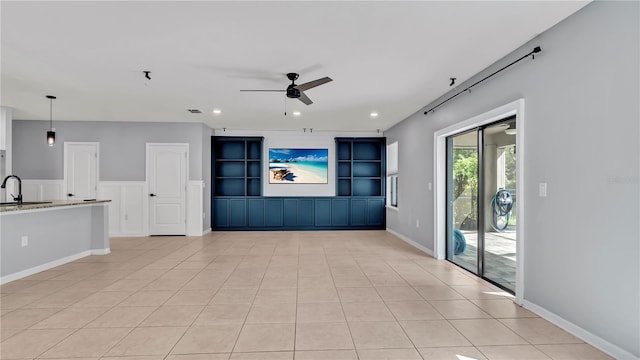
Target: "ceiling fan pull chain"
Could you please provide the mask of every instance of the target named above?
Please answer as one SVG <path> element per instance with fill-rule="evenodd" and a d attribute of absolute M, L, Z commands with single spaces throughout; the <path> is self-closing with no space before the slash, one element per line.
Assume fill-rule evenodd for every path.
<path fill-rule="evenodd" d="M 286 107 L 286 96 L 282 98 L 284 98 L 284 107 L 285 111 L 284 112 L 284 116 L 288 115 L 287 114 Z"/>

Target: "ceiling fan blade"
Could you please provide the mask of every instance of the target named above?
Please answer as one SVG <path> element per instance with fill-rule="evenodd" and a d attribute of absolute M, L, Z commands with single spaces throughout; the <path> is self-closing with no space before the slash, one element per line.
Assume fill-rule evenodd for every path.
<path fill-rule="evenodd" d="M 298 97 L 298 101 L 299 100 L 304 103 L 304 104 L 309 105 L 313 103 L 313 101 L 302 92 L 300 92 L 300 97 Z"/>
<path fill-rule="evenodd" d="M 241 92 L 286 92 L 286 90 L 269 90 L 251 89 L 242 89 Z"/>
<path fill-rule="evenodd" d="M 305 91 L 312 88 L 332 81 L 332 79 L 328 77 L 324 77 L 316 80 L 305 83 L 295 86 L 295 88 L 301 91 Z"/>

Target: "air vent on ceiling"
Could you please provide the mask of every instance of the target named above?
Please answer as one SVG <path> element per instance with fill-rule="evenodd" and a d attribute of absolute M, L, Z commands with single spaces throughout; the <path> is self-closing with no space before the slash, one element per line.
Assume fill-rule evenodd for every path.
<path fill-rule="evenodd" d="M 195 114 L 201 114 L 202 112 L 198 109 L 187 109 L 190 113 Z"/>

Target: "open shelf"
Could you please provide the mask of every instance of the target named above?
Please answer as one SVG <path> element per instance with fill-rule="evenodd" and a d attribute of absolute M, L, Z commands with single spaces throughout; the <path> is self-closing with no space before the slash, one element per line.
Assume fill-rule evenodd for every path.
<path fill-rule="evenodd" d="M 245 182 L 244 178 L 216 178 L 216 187 L 215 192 L 217 196 L 244 196 L 245 189 L 244 191 Z"/>
<path fill-rule="evenodd" d="M 338 172 L 337 170 L 338 177 L 350 177 L 351 175 L 351 162 L 347 161 L 339 161 L 338 164 Z"/>
<path fill-rule="evenodd" d="M 261 176 L 262 164 L 262 138 L 218 137 L 213 137 L 213 161 L 215 196 L 261 196 L 262 192 L 262 180 Z"/>
<path fill-rule="evenodd" d="M 385 150 L 386 138 L 336 138 L 337 160 L 337 188 L 336 192 L 338 196 L 384 196 Z"/>
<path fill-rule="evenodd" d="M 381 162 L 353 162 L 353 177 L 381 177 Z"/>
<path fill-rule="evenodd" d="M 216 162 L 216 166 L 215 171 L 216 176 L 221 178 L 226 177 L 245 177 L 245 161 L 226 161 L 224 162 Z"/>

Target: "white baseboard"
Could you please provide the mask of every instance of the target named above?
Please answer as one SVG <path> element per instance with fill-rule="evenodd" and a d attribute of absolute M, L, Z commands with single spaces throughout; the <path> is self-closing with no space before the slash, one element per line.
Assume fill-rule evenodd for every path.
<path fill-rule="evenodd" d="M 106 255 L 110 253 L 111 253 L 110 248 L 107 248 L 103 249 L 99 249 L 91 250 L 91 255 Z"/>
<path fill-rule="evenodd" d="M 92 255 L 105 255 L 111 253 L 110 248 L 106 248 L 104 249 L 99 249 L 89 250 L 85 251 L 56 260 L 11 274 L 5 276 L 0 278 L 0 284 L 5 284 L 9 282 L 17 280 L 56 267 L 79 259 L 85 257 Z"/>
<path fill-rule="evenodd" d="M 88 256 L 92 255 L 92 250 L 88 250 L 80 253 L 75 254 L 37 266 L 4 276 L 0 278 L 0 284 L 4 284 L 13 281 L 50 269 L 79 259 Z"/>
<path fill-rule="evenodd" d="M 546 309 L 524 299 L 522 306 L 527 309 L 589 344 L 595 347 L 616 359 L 635 360 L 640 360 L 640 358 L 596 335 L 551 312 Z"/>
<path fill-rule="evenodd" d="M 148 234 L 140 233 L 129 233 L 131 234 L 125 233 L 114 233 L 109 235 L 110 238 L 127 237 L 145 237 L 149 236 Z"/>
<path fill-rule="evenodd" d="M 212 232 L 212 228 L 208 228 L 203 231 L 203 235 L 205 235 Z"/>
<path fill-rule="evenodd" d="M 386 231 L 394 235 L 407 243 L 433 257 L 435 257 L 433 251 L 427 248 L 413 240 L 409 238 L 404 235 L 397 232 L 391 229 L 387 228 L 386 227 Z"/>

